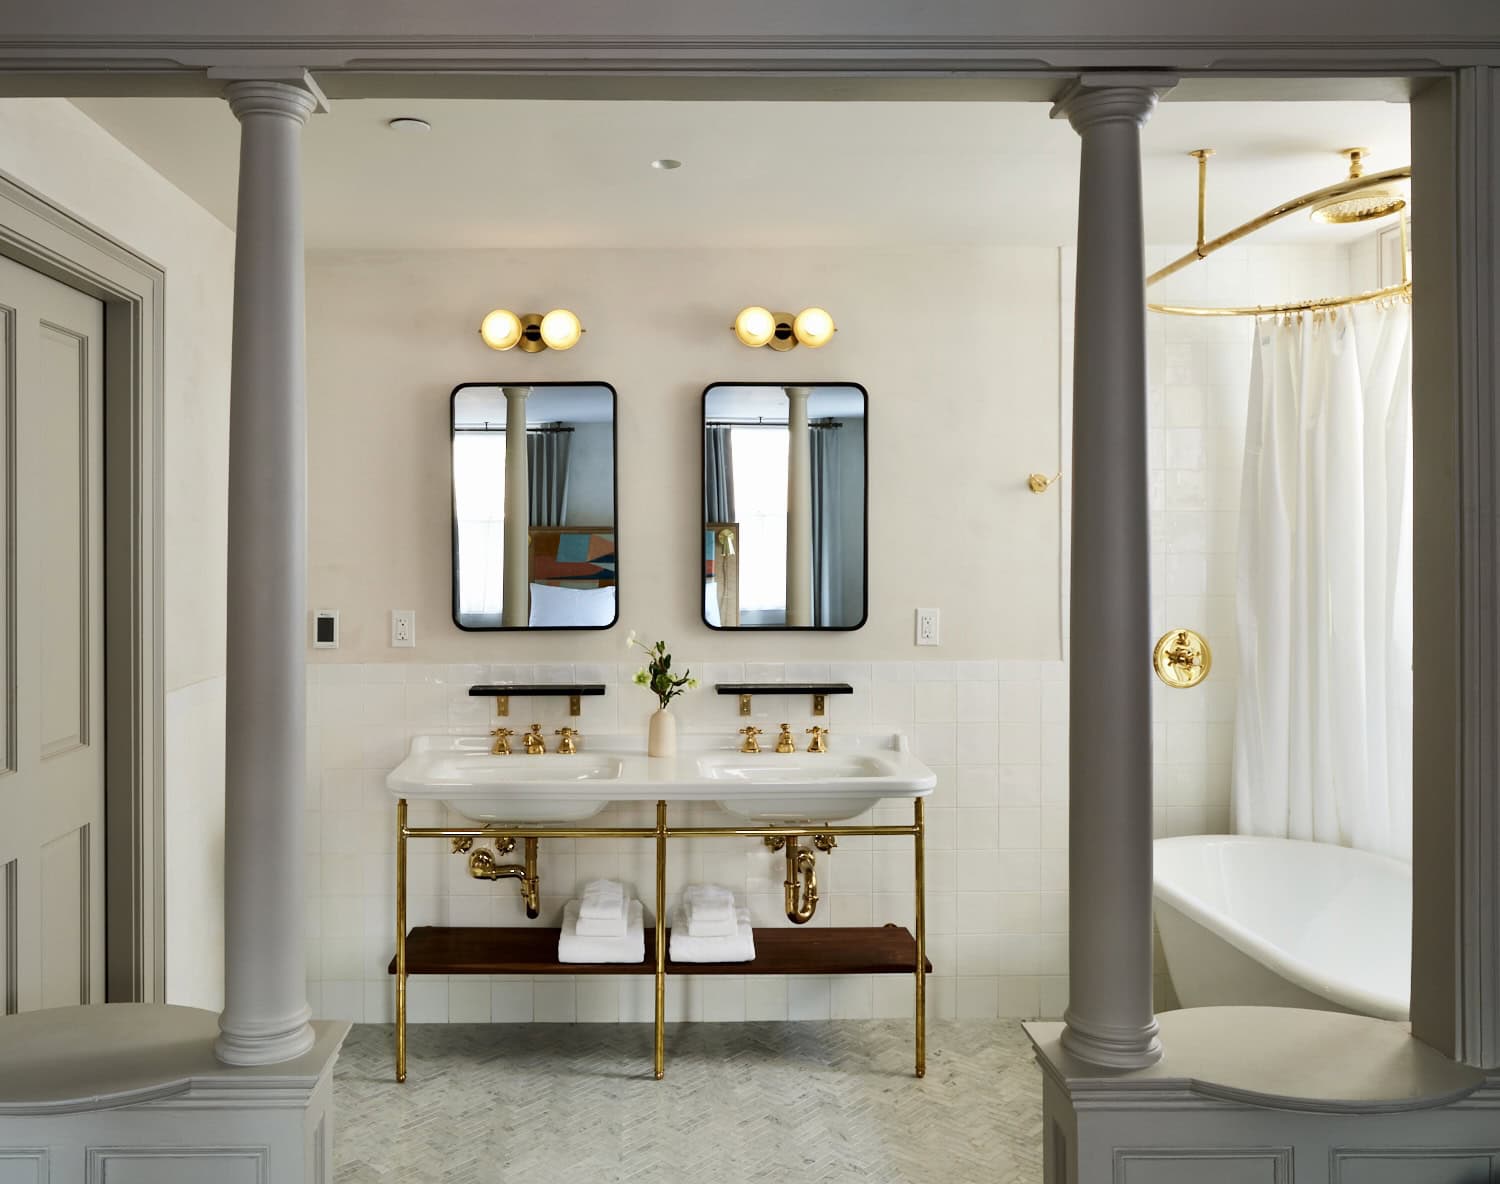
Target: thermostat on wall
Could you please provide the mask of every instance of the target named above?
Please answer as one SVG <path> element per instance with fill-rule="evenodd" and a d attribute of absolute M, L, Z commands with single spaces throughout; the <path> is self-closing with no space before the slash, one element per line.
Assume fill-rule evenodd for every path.
<path fill-rule="evenodd" d="M 339 610 L 314 610 L 313 648 L 335 649 L 339 647 Z"/>

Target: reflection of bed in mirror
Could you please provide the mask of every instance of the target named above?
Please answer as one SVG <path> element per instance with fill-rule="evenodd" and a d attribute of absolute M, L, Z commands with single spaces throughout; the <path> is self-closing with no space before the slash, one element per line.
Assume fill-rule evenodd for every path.
<path fill-rule="evenodd" d="M 615 535 L 613 527 L 532 527 L 531 535 L 529 591 L 530 595 L 529 626 L 534 627 L 598 627 L 611 625 L 616 617 L 615 568 Z"/>
<path fill-rule="evenodd" d="M 867 394 L 859 384 L 716 383 L 703 392 L 703 619 L 711 628 L 858 629 L 866 618 L 867 537 Z"/>
<path fill-rule="evenodd" d="M 615 393 L 604 383 L 468 384 L 454 389 L 451 406 L 453 497 L 453 606 L 455 622 L 463 629 L 604 628 L 616 621 L 618 583 L 615 468 Z M 510 446 L 511 438 L 524 440 L 524 448 Z"/>

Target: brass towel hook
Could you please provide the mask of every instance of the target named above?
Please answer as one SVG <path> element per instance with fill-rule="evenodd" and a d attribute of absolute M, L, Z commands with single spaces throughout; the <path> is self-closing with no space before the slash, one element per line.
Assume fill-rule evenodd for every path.
<path fill-rule="evenodd" d="M 1033 494 L 1044 494 L 1051 486 L 1061 479 L 1062 474 L 1060 470 L 1050 478 L 1042 473 L 1034 472 L 1028 475 L 1027 482 L 1028 487 Z"/>

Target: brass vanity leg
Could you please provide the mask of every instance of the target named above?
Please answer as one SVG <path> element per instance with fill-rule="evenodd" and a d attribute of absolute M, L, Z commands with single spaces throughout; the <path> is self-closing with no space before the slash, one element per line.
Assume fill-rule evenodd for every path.
<path fill-rule="evenodd" d="M 656 860 L 654 1022 L 654 1076 L 658 1081 L 664 1077 L 664 1023 L 665 1001 L 666 933 L 665 902 L 666 898 L 667 808 L 665 801 L 658 800 L 656 807 Z"/>
<path fill-rule="evenodd" d="M 916 949 L 915 982 L 915 1077 L 925 1077 L 926 1065 L 926 1016 L 925 991 L 926 965 L 925 942 L 925 848 L 924 803 L 922 798 L 914 798 L 915 931 Z"/>
<path fill-rule="evenodd" d="M 396 875 L 396 1079 L 398 1083 L 406 1081 L 406 1068 L 407 952 L 406 946 L 407 838 L 408 804 L 404 798 L 397 803 Z"/>

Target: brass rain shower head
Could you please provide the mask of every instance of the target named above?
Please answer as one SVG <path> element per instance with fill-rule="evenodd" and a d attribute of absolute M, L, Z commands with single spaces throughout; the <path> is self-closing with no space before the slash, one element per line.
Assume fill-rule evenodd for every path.
<path fill-rule="evenodd" d="M 1398 190 L 1381 185 L 1371 185 L 1322 202 L 1313 207 L 1310 213 L 1312 220 L 1328 224 L 1353 224 L 1379 219 L 1397 213 L 1406 207 L 1406 199 Z M 1358 180 L 1363 174 L 1363 161 L 1369 152 L 1369 148 L 1347 148 L 1339 153 L 1349 160 L 1349 180 Z"/>

